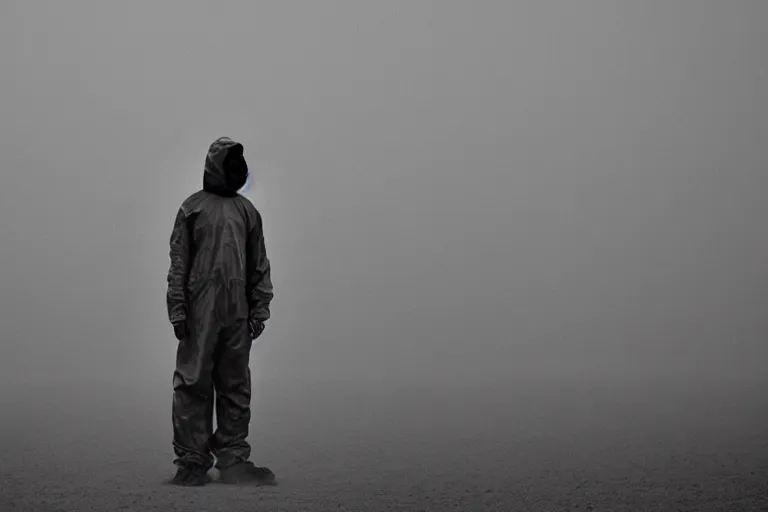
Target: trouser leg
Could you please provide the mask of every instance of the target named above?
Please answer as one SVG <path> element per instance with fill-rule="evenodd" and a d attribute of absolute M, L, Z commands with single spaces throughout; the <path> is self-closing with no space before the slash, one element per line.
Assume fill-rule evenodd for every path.
<path fill-rule="evenodd" d="M 217 429 L 211 440 L 211 449 L 217 460 L 216 467 L 222 469 L 249 459 L 251 452 L 250 444 L 245 440 L 248 436 L 251 416 L 251 376 L 249 366 L 249 358 L 252 341 L 249 335 L 247 320 L 239 321 L 233 327 L 223 331 L 214 358 L 213 379 L 216 390 L 216 409 Z"/>
<path fill-rule="evenodd" d="M 197 465 L 209 469 L 214 464 L 210 448 L 210 439 L 213 427 L 214 389 L 212 373 L 214 364 L 213 356 L 218 334 L 212 323 L 198 320 L 191 329 L 189 339 L 179 342 L 173 381 L 173 406 L 172 410 L 173 430 L 173 445 L 176 458 L 174 463 L 178 465 Z"/>

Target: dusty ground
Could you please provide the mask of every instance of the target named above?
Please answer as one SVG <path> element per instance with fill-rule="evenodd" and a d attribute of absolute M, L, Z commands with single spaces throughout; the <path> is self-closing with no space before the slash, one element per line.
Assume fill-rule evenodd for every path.
<path fill-rule="evenodd" d="M 237 488 L 214 485 L 199 489 L 180 489 L 162 484 L 172 473 L 167 383 L 142 383 L 133 388 L 117 385 L 82 386 L 64 382 L 15 385 L 16 395 L 4 394 L 0 507 L 1 512 L 170 511 L 430 510 L 567 511 L 652 511 L 731 512 L 768 510 L 768 397 L 765 379 L 745 376 L 717 377 L 703 382 L 670 377 L 591 383 L 583 379 L 522 379 L 483 384 L 401 385 L 374 383 L 261 383 L 256 395 L 252 437 L 256 461 L 271 466 L 282 481 L 276 488 Z"/>

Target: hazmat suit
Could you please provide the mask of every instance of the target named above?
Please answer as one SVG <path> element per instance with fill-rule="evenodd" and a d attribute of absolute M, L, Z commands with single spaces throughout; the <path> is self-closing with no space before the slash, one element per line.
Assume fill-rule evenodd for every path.
<path fill-rule="evenodd" d="M 205 160 L 203 188 L 186 199 L 178 211 L 170 239 L 170 268 L 168 272 L 167 307 L 170 322 L 179 341 L 173 383 L 173 443 L 177 467 L 197 469 L 197 478 L 213 467 L 215 457 L 216 467 L 222 471 L 249 461 L 251 449 L 247 440 L 250 420 L 251 378 L 249 366 L 249 354 L 254 339 L 261 335 L 266 320 L 270 318 L 270 303 L 273 297 L 269 260 L 266 254 L 261 215 L 250 201 L 238 193 L 249 175 L 241 144 L 223 136 L 210 146 Z M 213 431 L 214 403 L 217 429 Z"/>

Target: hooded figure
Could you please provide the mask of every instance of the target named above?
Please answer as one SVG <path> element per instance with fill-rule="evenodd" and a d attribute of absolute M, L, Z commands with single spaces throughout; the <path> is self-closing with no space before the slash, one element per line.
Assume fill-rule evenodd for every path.
<path fill-rule="evenodd" d="M 170 240 L 170 268 L 168 274 L 167 304 L 169 319 L 179 342 L 173 382 L 173 443 L 178 469 L 172 483 L 183 485 L 202 485 L 208 481 L 207 473 L 215 461 L 222 481 L 234 483 L 245 480 L 273 484 L 275 475 L 268 469 L 254 466 L 249 460 L 251 449 L 246 439 L 249 432 L 251 388 L 249 357 L 252 342 L 264 331 L 264 323 L 270 316 L 270 303 L 273 297 L 269 260 L 266 255 L 261 215 L 250 201 L 238 193 L 249 177 L 242 144 L 222 136 L 210 146 L 205 163 L 203 189 L 187 198 L 178 211 Z M 214 401 L 217 429 L 213 431 Z"/>

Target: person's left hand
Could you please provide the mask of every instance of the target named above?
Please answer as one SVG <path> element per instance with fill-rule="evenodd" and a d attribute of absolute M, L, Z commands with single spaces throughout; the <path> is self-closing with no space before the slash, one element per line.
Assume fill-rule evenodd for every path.
<path fill-rule="evenodd" d="M 249 332 L 252 340 L 254 340 L 260 336 L 263 332 L 265 328 L 264 322 L 251 320 L 249 322 Z"/>

